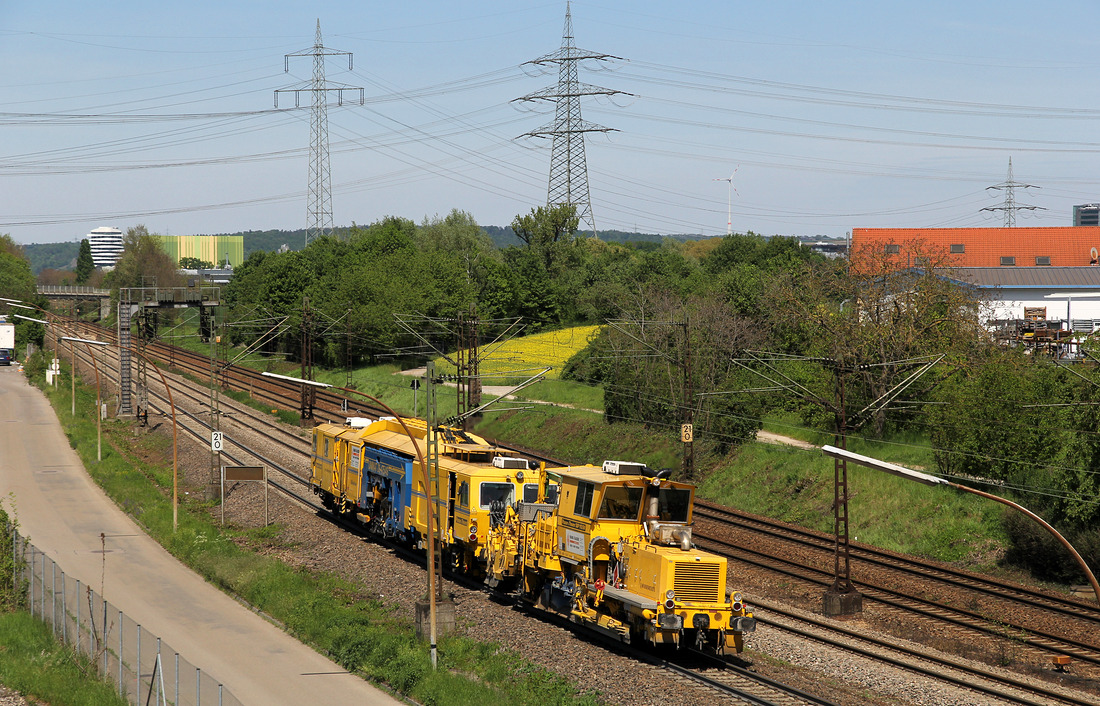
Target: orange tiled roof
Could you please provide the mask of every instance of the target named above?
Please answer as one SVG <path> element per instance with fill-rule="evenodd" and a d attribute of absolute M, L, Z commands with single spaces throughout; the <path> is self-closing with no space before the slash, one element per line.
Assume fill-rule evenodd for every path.
<path fill-rule="evenodd" d="M 890 260 L 903 264 L 913 264 L 913 257 L 940 254 L 945 265 L 964 267 L 997 267 L 1002 265 L 1001 257 L 1014 257 L 1016 266 L 1037 266 L 1037 258 L 1049 258 L 1050 266 L 1089 266 L 1093 247 L 1100 251 L 1100 226 L 1067 226 L 1063 227 L 973 228 L 854 228 L 852 232 L 852 252 L 884 252 L 886 245 L 897 245 L 897 253 L 890 256 Z M 950 253 L 952 245 L 962 247 L 963 252 Z"/>

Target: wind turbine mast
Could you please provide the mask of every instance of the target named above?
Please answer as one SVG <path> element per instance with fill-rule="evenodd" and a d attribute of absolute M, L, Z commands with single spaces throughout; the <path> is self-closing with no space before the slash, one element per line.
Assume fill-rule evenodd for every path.
<path fill-rule="evenodd" d="M 728 199 L 727 222 L 727 235 L 732 235 L 732 194 L 735 190 L 733 186 L 733 182 L 737 169 L 736 167 L 734 171 L 729 177 L 712 179 L 716 181 L 726 181 L 728 184 Z"/>

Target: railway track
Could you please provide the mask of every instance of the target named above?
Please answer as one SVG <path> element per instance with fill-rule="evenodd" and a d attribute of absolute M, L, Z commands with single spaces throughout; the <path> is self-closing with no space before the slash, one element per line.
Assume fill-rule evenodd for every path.
<path fill-rule="evenodd" d="M 920 618 L 937 621 L 999 639 L 1011 634 L 1013 639 L 1038 651 L 1040 661 L 1054 655 L 1064 655 L 1086 664 L 1100 667 L 1100 648 L 1095 641 L 1077 640 L 1025 622 L 1019 618 L 1024 614 L 1045 613 L 1053 603 L 1068 606 L 1062 614 L 1083 624 L 1082 633 L 1097 637 L 1100 612 L 1083 603 L 1070 599 L 1061 599 L 1020 587 L 1019 591 L 1008 590 L 1016 587 L 991 578 L 985 586 L 980 576 L 951 570 L 875 549 L 861 547 L 853 552 L 853 558 L 862 560 L 865 553 L 869 563 L 927 581 L 945 583 L 957 589 L 974 592 L 978 587 L 1016 605 L 993 616 L 910 593 L 886 584 L 890 575 L 882 574 L 876 580 L 861 573 L 859 588 L 864 598 Z M 787 560 L 768 552 L 758 551 L 740 542 L 716 536 L 722 532 L 697 526 L 694 536 L 701 545 L 727 557 L 826 589 L 832 585 L 834 573 L 804 560 Z M 703 517 L 730 526 L 748 529 L 756 534 L 770 534 L 820 552 L 820 561 L 831 559 L 833 549 L 827 536 L 752 517 L 708 503 L 697 504 L 697 519 Z"/>
<path fill-rule="evenodd" d="M 785 609 L 769 602 L 757 600 L 756 605 L 766 611 L 769 617 L 757 616 L 760 623 L 855 654 L 890 664 L 899 668 L 951 683 L 982 695 L 995 697 L 1009 703 L 1036 704 L 1036 697 L 1077 706 L 1096 706 L 1097 700 L 1093 697 L 1083 697 L 1064 691 L 933 653 L 926 649 L 917 649 L 899 642 L 883 639 Z"/>
<path fill-rule="evenodd" d="M 1100 606 L 1076 598 L 1044 592 L 1024 586 L 930 562 L 865 545 L 851 544 L 851 557 L 858 562 L 901 572 L 924 579 L 930 579 L 955 587 L 961 587 L 974 592 L 1035 607 L 1040 606 L 1049 611 L 1083 621 L 1100 632 Z M 832 554 L 834 538 L 830 535 L 747 514 L 709 502 L 696 500 L 694 516 L 753 531 L 783 537 L 800 546 Z"/>
<path fill-rule="evenodd" d="M 1014 601 L 1095 626 L 1100 623 L 1100 611 L 1081 601 L 1051 595 L 1028 588 L 860 546 L 852 556 L 884 570 L 900 571 L 923 580 L 945 583 L 1000 600 Z M 799 546 L 832 555 L 831 537 L 750 516 L 700 500 L 696 507 L 696 518 L 755 532 L 767 532 Z M 1004 630 L 1004 622 L 991 629 L 987 617 L 948 606 L 928 606 L 922 597 L 893 594 L 887 589 L 861 587 L 865 597 L 921 617 L 995 635 Z M 230 389 L 245 391 L 264 404 L 295 408 L 301 385 L 260 376 L 254 371 L 228 366 L 218 380 Z M 1100 652 L 1094 644 L 1063 639 L 1058 636 L 1028 630 L 1027 644 L 1045 653 L 1067 654 L 1082 662 L 1100 666 Z M 162 344 L 149 346 L 153 355 L 199 379 L 210 380 L 209 358 Z M 339 395 L 319 390 L 316 408 L 333 419 L 358 413 L 377 416 L 385 411 Z M 299 490 L 306 484 L 301 477 L 267 458 L 251 454 L 287 480 L 274 484 L 290 497 L 320 512 L 326 512 Z M 821 587 L 831 584 L 832 572 L 792 564 L 780 570 Z M 225 416 L 239 415 L 239 421 L 254 427 L 280 429 L 265 413 L 250 411 L 233 411 Z M 710 548 L 741 562 L 747 558 L 744 543 L 722 547 L 720 540 Z M 186 393 L 193 404 L 209 406 L 209 390 L 194 382 L 195 388 Z M 308 443 L 298 436 L 278 443 L 308 458 Z M 207 443 L 209 424 L 189 414 L 198 428 L 187 431 L 203 444 Z M 770 554 L 747 559 L 772 572 L 778 568 L 776 558 Z M 1038 697 L 1059 699 L 1063 703 L 1098 703 L 1094 700 L 1075 700 L 1035 692 Z M 713 541 L 697 525 L 696 537 L 701 543 Z M 807 701 L 765 701 L 759 703 L 814 703 Z M 874 655 L 875 659 L 890 663 L 896 658 Z M 815 629 L 841 631 L 832 625 Z M 976 671 L 970 678 L 987 678 Z M 526 454 L 552 463 L 553 459 Z M 241 454 L 252 453 L 241 444 Z M 767 609 L 778 614 L 778 609 L 769 605 Z M 150 396 L 162 397 L 150 388 Z M 77 347 L 78 357 L 86 355 Z M 287 434 L 281 430 L 273 435 Z"/>

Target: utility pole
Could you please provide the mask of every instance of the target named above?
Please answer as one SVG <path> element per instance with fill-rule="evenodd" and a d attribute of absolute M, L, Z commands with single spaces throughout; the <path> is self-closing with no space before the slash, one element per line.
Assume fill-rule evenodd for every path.
<path fill-rule="evenodd" d="M 557 84 L 516 99 L 523 101 L 549 101 L 555 104 L 555 121 L 523 135 L 529 137 L 552 137 L 552 148 L 547 201 L 547 206 L 564 205 L 575 205 L 579 221 L 589 225 L 595 238 L 596 232 L 589 191 L 584 142 L 585 132 L 610 132 L 615 129 L 584 121 L 581 117 L 580 99 L 585 96 L 625 94 L 624 92 L 581 83 L 578 79 L 578 66 L 583 60 L 606 61 L 620 58 L 608 54 L 579 49 L 575 46 L 570 6 L 568 1 L 561 49 L 524 64 L 535 66 L 557 65 L 559 76 Z"/>
<path fill-rule="evenodd" d="M 312 331 L 312 315 L 310 310 L 308 296 L 303 296 L 303 314 L 301 330 L 302 343 L 301 362 L 301 372 L 300 379 L 313 381 L 313 369 L 312 354 L 313 350 Z M 301 387 L 300 418 L 304 424 L 308 420 L 312 420 L 316 394 L 316 387 L 304 383 Z"/>
<path fill-rule="evenodd" d="M 1003 205 L 995 207 L 985 207 L 980 210 L 992 212 L 1002 211 L 1004 216 L 1003 227 L 1008 228 L 1016 226 L 1016 212 L 1023 210 L 1047 210 L 1042 207 L 1031 205 L 1020 205 L 1015 202 L 1015 189 L 1041 188 L 1033 185 L 1014 181 L 1013 176 L 1012 161 L 1010 156 L 1008 166 L 1007 180 L 1000 184 L 988 187 L 987 190 L 1004 190 L 1005 198 Z"/>
<path fill-rule="evenodd" d="M 467 411 L 476 409 L 481 406 L 482 388 L 479 367 L 478 345 L 479 329 L 475 304 L 471 304 L 469 315 L 459 315 L 457 323 L 457 345 L 456 358 L 457 396 L 456 415 L 461 421 L 462 429 L 468 429 L 469 418 L 464 416 Z"/>
<path fill-rule="evenodd" d="M 346 55 L 349 61 L 348 70 L 352 69 L 352 53 L 323 47 L 319 18 L 316 27 L 315 44 L 311 48 L 288 54 L 284 57 L 285 72 L 289 72 L 289 57 L 313 56 L 313 71 L 312 82 L 275 90 L 275 107 L 278 108 L 279 93 L 293 93 L 295 97 L 295 108 L 299 107 L 300 96 L 303 92 L 311 94 L 311 136 L 309 158 L 309 173 L 307 217 L 306 246 L 315 238 L 331 235 L 333 227 L 327 110 L 328 92 L 336 92 L 338 105 L 342 105 L 344 91 L 359 91 L 359 105 L 365 104 L 365 93 L 363 88 L 329 82 L 325 78 L 325 57 Z"/>
<path fill-rule="evenodd" d="M 693 423 L 695 404 L 691 352 L 691 345 L 687 316 L 681 324 L 683 331 L 683 342 L 684 350 L 683 355 L 684 419 L 681 432 L 681 440 L 684 446 L 683 451 L 683 464 L 682 471 L 686 479 L 692 479 L 694 475 L 694 465 L 693 442 L 694 438 Z"/>

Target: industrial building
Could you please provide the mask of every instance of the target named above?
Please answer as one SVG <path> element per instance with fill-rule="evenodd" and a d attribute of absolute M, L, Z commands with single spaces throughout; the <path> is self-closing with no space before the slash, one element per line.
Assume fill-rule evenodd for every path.
<path fill-rule="evenodd" d="M 244 262 L 244 244 L 242 235 L 202 235 L 182 236 L 154 235 L 165 252 L 178 264 L 181 259 L 189 257 L 208 262 L 219 268 L 234 267 Z"/>
<path fill-rule="evenodd" d="M 1100 328 L 1100 226 L 988 228 L 855 228 L 852 232 L 851 260 L 853 267 L 876 268 L 887 266 L 923 268 L 932 266 L 941 276 L 981 290 L 988 307 L 985 316 L 990 323 L 1038 318 L 1047 321 L 1056 328 L 1088 333 Z"/>

